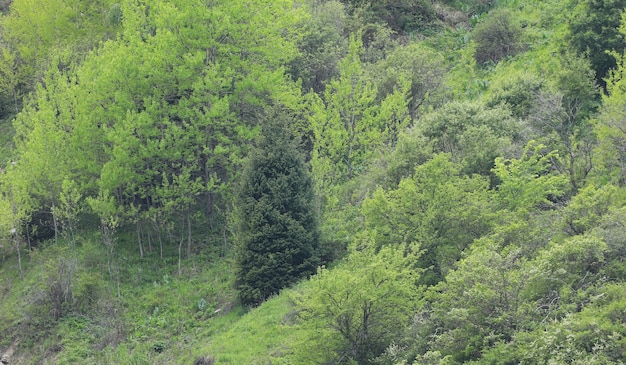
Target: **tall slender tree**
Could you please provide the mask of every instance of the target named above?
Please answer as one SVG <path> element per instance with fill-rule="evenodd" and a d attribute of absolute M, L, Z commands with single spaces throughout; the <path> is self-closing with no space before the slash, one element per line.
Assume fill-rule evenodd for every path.
<path fill-rule="evenodd" d="M 312 180 L 305 164 L 304 158 L 283 118 L 280 116 L 264 125 L 256 150 L 252 153 L 247 166 L 243 173 L 237 201 L 240 233 L 237 261 L 237 281 L 241 303 L 245 305 L 256 305 L 303 277 L 314 272 L 318 264 L 317 248 L 318 244 L 317 222 L 314 214 Z"/>

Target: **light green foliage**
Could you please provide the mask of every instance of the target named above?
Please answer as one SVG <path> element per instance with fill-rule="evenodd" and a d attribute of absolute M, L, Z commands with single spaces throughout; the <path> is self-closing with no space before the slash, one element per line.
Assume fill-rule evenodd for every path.
<path fill-rule="evenodd" d="M 531 338 L 528 333 L 538 328 L 546 328 L 549 324 L 568 319 L 567 315 L 588 306 L 603 295 L 603 278 L 602 269 L 610 261 L 607 244 L 594 235 L 576 236 L 549 244 L 530 260 L 525 247 L 500 241 L 507 238 L 499 234 L 484 237 L 477 241 L 464 259 L 446 276 L 446 280 L 429 290 L 425 297 L 429 303 L 419 317 L 420 321 L 414 324 L 415 337 L 414 345 L 420 355 L 417 362 L 426 361 L 430 356 L 449 357 L 456 362 L 476 361 L 490 363 L 500 356 L 507 356 L 507 363 L 526 359 L 532 363 L 534 358 L 523 351 L 514 355 L 499 351 L 520 339 L 523 343 Z M 607 341 L 607 333 L 596 332 L 589 335 L 590 341 Z M 552 356 L 556 358 L 568 353 L 561 348 L 553 348 Z M 541 330 L 531 336 L 541 336 Z M 495 349 L 490 353 L 484 354 L 490 348 Z"/>
<path fill-rule="evenodd" d="M 331 81 L 325 91 L 323 100 L 313 95 L 312 106 L 312 114 L 310 121 L 314 136 L 314 146 L 312 159 L 313 173 L 323 186 L 343 182 L 359 174 L 366 167 L 367 161 L 374 153 L 382 147 L 382 141 L 381 134 L 384 127 L 382 123 L 376 116 L 376 86 L 366 78 L 359 58 L 362 51 L 362 44 L 356 37 L 352 35 L 349 54 L 340 63 L 340 76 L 338 80 Z"/>
<path fill-rule="evenodd" d="M 292 353 L 288 358 L 291 363 L 306 364 L 315 364 L 331 362 L 338 364 L 354 364 L 365 365 L 380 354 L 395 340 L 399 339 L 403 328 L 409 322 L 414 306 L 414 299 L 418 291 L 414 284 L 419 275 L 412 268 L 415 256 L 405 254 L 404 248 L 394 247 L 386 247 L 375 253 L 370 242 L 361 242 L 364 246 L 353 252 L 342 264 L 331 270 L 320 268 L 315 276 L 292 295 L 298 315 L 298 327 L 301 332 L 292 348 Z"/>
<path fill-rule="evenodd" d="M 302 88 L 305 93 L 311 90 L 319 94 L 323 92 L 329 80 L 338 76 L 338 63 L 345 55 L 347 40 L 344 35 L 344 29 L 347 25 L 347 17 L 345 13 L 345 7 L 340 1 L 328 1 L 310 0 L 306 2 L 311 16 L 302 22 L 302 34 L 296 43 L 300 52 L 290 64 L 288 72 L 296 80 L 300 79 L 302 83 Z"/>
<path fill-rule="evenodd" d="M 534 105 L 534 100 L 542 85 L 543 81 L 540 76 L 525 68 L 519 69 L 506 70 L 509 72 L 503 72 L 501 76 L 491 82 L 488 98 L 487 106 L 492 108 L 503 104 L 509 107 L 514 117 L 521 118 L 526 118 L 531 112 Z"/>
<path fill-rule="evenodd" d="M 596 149 L 594 163 L 599 170 L 596 176 L 601 179 L 609 179 L 623 187 L 626 183 L 626 166 L 624 162 L 626 159 L 626 136 L 624 104 L 626 103 L 626 80 L 624 76 L 625 65 L 623 56 L 617 55 L 618 59 L 618 65 L 617 69 L 610 73 L 607 79 L 607 94 L 603 95 L 603 102 L 600 114 L 594 124 L 594 131 L 599 140 L 599 145 Z"/>
<path fill-rule="evenodd" d="M 445 62 L 442 55 L 421 43 L 411 43 L 405 46 L 397 46 L 383 59 L 366 69 L 377 87 L 379 101 L 403 88 L 406 82 L 408 88 L 406 95 L 409 113 L 413 119 L 430 107 L 439 103 L 444 91 Z M 392 42 L 387 39 L 387 43 Z"/>
<path fill-rule="evenodd" d="M 589 119 L 597 109 L 598 88 L 594 81 L 588 61 L 576 56 L 566 54 L 556 60 L 554 72 L 555 76 L 553 84 L 549 86 L 535 97 L 535 107 L 530 118 L 531 124 L 538 133 L 537 139 L 552 149 L 560 151 L 557 167 L 560 171 L 568 173 L 574 192 L 582 185 L 593 166 L 592 161 L 592 152 L 595 140 Z"/>
<path fill-rule="evenodd" d="M 607 185 L 597 189 L 594 185 L 590 185 L 580 190 L 578 194 L 574 196 L 568 205 L 563 211 L 563 229 L 570 235 L 582 234 L 591 229 L 597 227 L 603 216 L 608 213 L 611 206 L 618 206 L 622 204 L 624 197 L 620 196 L 619 190 L 615 186 Z"/>
<path fill-rule="evenodd" d="M 604 0 L 401 1 L 253 0 L 119 0 L 13 0 L 13 10 L 3 13 L 0 71 L 0 213 L 0 354 L 20 338 L 12 363 L 182 364 L 206 357 L 227 364 L 444 364 L 467 363 L 512 364 L 618 364 L 624 360 L 624 281 L 626 274 L 625 146 L 623 60 L 608 82 L 607 95 L 600 100 L 589 63 L 583 54 L 570 54 L 566 42 L 596 36 L 585 33 L 566 35 L 580 23 L 609 25 L 619 14 L 600 14 L 620 1 Z M 277 109 L 285 114 L 282 130 L 303 144 L 305 155 L 290 160 L 292 144 L 267 137 Z M 6 115 L 19 110 L 26 91 L 34 91 L 14 122 L 15 140 Z M 235 256 L 236 239 L 249 244 L 249 255 Z M 247 198 L 235 198 L 239 181 L 248 180 Z M 258 307 L 237 306 L 238 286 L 245 297 Z M 264 150 L 251 152 L 258 133 L 265 134 Z M 318 250 L 315 219 L 322 221 Z M 46 242 L 57 228 L 57 242 Z M 600 10 L 582 18 L 582 10 Z M 320 261 L 326 264 L 310 279 Z"/>
<path fill-rule="evenodd" d="M 74 181 L 65 179 L 62 183 L 58 206 L 56 206 L 53 213 L 57 216 L 63 229 L 65 234 L 69 236 L 72 245 L 76 245 L 76 230 L 78 229 L 79 215 L 83 208 L 82 195 Z"/>
<path fill-rule="evenodd" d="M 626 347 L 624 327 L 624 286 L 621 282 L 602 286 L 592 295 L 588 297 L 589 305 L 579 312 L 569 314 L 559 321 L 546 322 L 546 326 L 531 332 L 519 332 L 510 344 L 502 343 L 491 351 L 485 354 L 483 363 L 503 362 L 514 363 L 579 364 L 622 364 Z"/>
<path fill-rule="evenodd" d="M 13 246 L 12 243 L 11 231 L 15 228 L 15 221 L 10 202 L 9 198 L 3 195 L 0 199 L 0 251 L 2 252 L 3 258 L 6 253 Z"/>
<path fill-rule="evenodd" d="M 446 154 L 438 154 L 431 160 L 416 168 L 413 177 L 402 180 L 397 188 L 386 192 L 379 188 L 372 196 L 363 203 L 363 213 L 365 217 L 365 225 L 378 247 L 404 245 L 416 243 L 426 252 L 418 259 L 418 266 L 426 270 L 421 279 L 423 283 L 436 284 L 454 264 L 464 249 L 475 239 L 489 230 L 490 209 L 488 183 L 485 178 L 477 177 L 471 178 L 461 175 L 460 166 L 451 161 L 450 156 Z"/>
<path fill-rule="evenodd" d="M 623 259 L 626 254 L 626 240 L 623 234 L 626 223 L 626 209 L 621 204 L 610 210 L 608 214 L 604 215 L 599 224 L 594 231 L 596 235 L 606 242 L 608 249 L 607 257 L 612 258 L 603 269 L 607 277 L 616 280 L 624 280 L 626 277 L 626 266 Z M 621 198 L 623 199 L 624 196 L 622 191 Z"/>
<path fill-rule="evenodd" d="M 498 186 L 498 196 L 503 208 L 513 211 L 527 212 L 543 203 L 549 203 L 547 197 L 552 196 L 557 197 L 563 194 L 565 190 L 566 176 L 550 173 L 551 159 L 557 155 L 555 151 L 544 153 L 545 146 L 532 141 L 526 147 L 521 159 L 510 159 L 496 158 L 494 172 L 501 182 Z"/>
<path fill-rule="evenodd" d="M 106 21 L 109 8 L 113 5 L 113 0 L 100 0 L 87 2 L 72 0 L 45 0 L 41 1 L 25 0 L 14 0 L 11 5 L 10 12 L 3 18 L 2 23 L 4 44 L 1 51 L 3 56 L 0 60 L 0 72 L 4 78 L 0 86 L 0 93 L 14 104 L 14 109 L 19 109 L 22 97 L 35 89 L 36 84 L 40 82 L 48 69 L 55 66 L 55 59 L 61 59 L 64 66 L 76 62 L 80 62 L 83 56 L 101 41 L 114 36 L 118 28 L 117 24 Z"/>
<path fill-rule="evenodd" d="M 485 92 L 489 84 L 485 77 L 484 73 L 480 70 L 474 57 L 476 44 L 468 40 L 467 37 L 460 34 L 454 34 L 455 46 L 460 42 L 463 46 L 450 56 L 457 60 L 446 75 L 446 84 L 460 100 L 466 99 L 471 100 L 475 98 L 479 95 Z"/>
<path fill-rule="evenodd" d="M 372 174 L 376 177 L 376 182 L 383 187 L 390 188 L 396 187 L 402 179 L 412 176 L 416 167 L 428 161 L 434 153 L 432 144 L 415 128 L 408 128 L 410 129 L 399 135 L 395 148 L 389 153 L 382 155 L 376 163 L 386 168 L 382 169 L 372 169 Z"/>
<path fill-rule="evenodd" d="M 426 316 L 432 317 L 423 327 L 434 326 L 438 327 L 441 334 L 433 336 L 430 348 L 439 352 L 445 356 L 449 355 L 458 363 L 478 358 L 482 350 L 494 343 L 509 340 L 516 331 L 523 328 L 525 318 L 531 310 L 519 294 L 526 284 L 529 275 L 519 269 L 523 262 L 520 249 L 514 246 L 499 252 L 487 238 L 464 259 L 460 261 L 455 270 L 446 276 L 446 280 L 432 289 L 427 296 L 432 306 L 431 312 Z"/>
<path fill-rule="evenodd" d="M 294 35 L 281 31 L 300 21 L 301 10 L 291 8 L 288 2 L 275 3 L 272 9 L 259 5 L 259 13 L 242 10 L 243 2 L 224 2 L 208 4 L 179 2 L 148 6 L 126 1 L 122 6 L 124 17 L 122 38 L 104 44 L 78 67 L 60 71 L 60 65 L 49 72 L 32 101 L 16 119 L 18 165 L 20 172 L 18 186 L 35 199 L 35 207 L 51 212 L 58 204 L 64 178 L 74 180 L 81 195 L 95 197 L 99 191 L 114 198 L 123 209 L 120 223 L 135 223 L 140 236 L 144 222 L 155 222 L 159 236 L 176 222 L 185 221 L 188 230 L 187 255 L 191 252 L 191 208 L 203 199 L 208 217 L 218 209 L 216 195 L 227 199 L 230 181 L 236 174 L 248 142 L 255 136 L 258 111 L 271 100 L 294 106 L 297 90 L 285 80 L 281 66 L 295 56 Z M 232 19 L 221 18 L 227 13 Z"/>
<path fill-rule="evenodd" d="M 454 101 L 444 105 L 439 109 L 422 117 L 416 124 L 415 129 L 430 141 L 433 151 L 449 153 L 455 161 L 461 162 L 464 166 L 464 172 L 468 174 L 476 173 L 488 175 L 493 165 L 493 160 L 499 155 L 504 148 L 508 148 L 517 136 L 517 126 L 508 109 L 504 107 L 489 109 L 479 102 L 458 102 Z"/>
<path fill-rule="evenodd" d="M 21 253 L 22 246 L 26 246 L 26 242 L 30 249 L 30 243 L 28 237 L 30 227 L 27 224 L 31 217 L 32 209 L 32 201 L 24 189 L 15 178 L 19 172 L 13 164 L 9 164 L 6 171 L 0 172 L 0 244 L 3 250 L 3 262 L 4 260 L 4 253 L 10 249 L 17 252 L 19 275 L 21 279 L 23 272 Z"/>
<path fill-rule="evenodd" d="M 63 188 L 63 181 L 73 181 L 75 193 L 81 194 L 86 190 L 93 187 L 94 169 L 98 161 L 91 156 L 98 153 L 99 148 L 93 135 L 86 132 L 76 120 L 80 118 L 76 93 L 77 86 L 55 67 L 45 76 L 46 87 L 38 86 L 37 91 L 38 98 L 34 98 L 15 119 L 14 124 L 16 132 L 15 142 L 17 159 L 14 173 L 11 178 L 18 191 L 32 201 L 29 209 L 42 211 L 52 216 L 53 229 L 57 238 L 60 225 L 57 215 Z"/>
<path fill-rule="evenodd" d="M 536 300 L 547 317 L 556 315 L 552 311 L 561 306 L 573 303 L 580 306 L 585 303 L 577 303 L 577 291 L 583 291 L 596 282 L 602 280 L 599 274 L 600 270 L 608 259 L 606 256 L 608 248 L 607 244 L 599 238 L 592 234 L 587 234 L 570 237 L 562 242 L 554 243 L 546 247 L 530 266 L 529 272 L 533 275 L 531 279 L 526 294 L 530 300 Z"/>

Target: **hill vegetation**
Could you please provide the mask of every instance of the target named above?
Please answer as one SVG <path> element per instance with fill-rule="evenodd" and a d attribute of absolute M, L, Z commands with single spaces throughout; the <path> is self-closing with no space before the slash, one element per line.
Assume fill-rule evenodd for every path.
<path fill-rule="evenodd" d="M 367 364 L 410 365 L 447 364 L 621 364 L 626 362 L 626 82 L 624 0 L 380 0 L 152 0 L 15 0 L 0 2 L 0 357 L 10 364 Z"/>

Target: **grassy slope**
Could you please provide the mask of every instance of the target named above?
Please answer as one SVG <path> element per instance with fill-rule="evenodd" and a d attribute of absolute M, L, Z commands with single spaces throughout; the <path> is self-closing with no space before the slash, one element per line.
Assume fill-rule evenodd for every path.
<path fill-rule="evenodd" d="M 219 364 L 257 364 L 276 363 L 284 353 L 289 351 L 287 344 L 295 333 L 296 329 L 288 324 L 288 320 L 292 307 L 287 295 L 279 295 L 269 300 L 258 308 L 239 317 L 237 321 L 222 329 L 224 331 L 211 336 L 206 336 L 206 345 L 202 347 L 201 353 L 212 354 Z"/>
<path fill-rule="evenodd" d="M 75 252 L 80 263 L 73 274 L 75 301 L 81 301 L 81 287 L 99 281 L 90 296 L 93 301 L 85 311 L 77 308 L 55 323 L 49 314 L 33 319 L 31 312 L 49 308 L 32 306 L 47 294 L 41 283 L 51 283 L 47 278 L 59 271 L 59 262 L 72 258 L 68 245 L 62 244 L 38 249 L 24 265 L 25 275 L 23 280 L 18 279 L 17 256 L 6 257 L 0 268 L 0 350 L 6 350 L 16 339 L 15 329 L 28 322 L 48 330 L 20 328 L 30 337 L 18 339 L 20 344 L 13 360 L 18 363 L 83 364 L 100 363 L 172 364 L 177 363 L 191 363 L 197 356 L 212 355 L 223 364 L 241 364 L 264 363 L 281 354 L 292 330 L 285 322 L 291 310 L 286 296 L 277 296 L 249 313 L 239 306 L 233 307 L 232 266 L 229 259 L 212 259 L 203 255 L 183 261 L 184 273 L 177 277 L 177 258 L 174 254 L 163 260 L 155 256 L 142 259 L 131 259 L 134 247 L 121 247 L 120 259 L 127 262 L 121 270 L 121 298 L 117 300 L 115 280 L 109 280 L 105 253 L 96 241 L 97 236 L 85 239 Z"/>
<path fill-rule="evenodd" d="M 176 249 L 171 246 L 162 260 L 156 251 L 142 259 L 138 258 L 132 237 L 128 234 L 121 234 L 119 250 L 121 298 L 117 297 L 115 276 L 109 277 L 106 254 L 96 235 L 84 236 L 75 251 L 66 242 L 37 248 L 29 257 L 23 252 L 25 277 L 20 281 L 16 255 L 7 256 L 0 266 L 0 353 L 18 339 L 20 344 L 15 356 L 25 363 L 121 363 L 170 364 L 189 356 L 190 350 L 243 313 L 240 308 L 233 309 L 234 295 L 232 288 L 232 264 L 230 259 L 208 254 L 195 256 L 182 262 L 182 274 L 178 277 Z M 64 316 L 55 322 L 50 301 L 50 288 L 59 282 L 65 283 L 71 278 L 72 296 L 70 308 L 64 308 Z M 204 252 L 211 252 L 210 244 L 205 242 Z"/>

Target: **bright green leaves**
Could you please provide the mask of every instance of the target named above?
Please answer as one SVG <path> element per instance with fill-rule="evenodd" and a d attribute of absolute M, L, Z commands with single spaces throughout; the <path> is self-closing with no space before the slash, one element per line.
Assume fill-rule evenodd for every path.
<path fill-rule="evenodd" d="M 72 0 L 17 0 L 12 2 L 10 12 L 3 20 L 3 39 L 7 40 L 1 53 L 5 55 L 1 61 L 3 72 L 11 81 L 1 92 L 11 91 L 13 98 L 18 98 L 26 92 L 32 91 L 55 59 L 60 59 L 64 65 L 81 60 L 85 53 L 99 42 L 115 35 L 118 25 L 105 21 L 113 1 L 109 0 L 100 0 L 87 2 Z"/>
<path fill-rule="evenodd" d="M 554 83 L 537 95 L 534 110 L 530 117 L 531 124 L 537 132 L 537 139 L 552 149 L 560 151 L 556 166 L 560 171 L 568 173 L 573 190 L 576 191 L 584 181 L 593 166 L 591 154 L 595 140 L 589 120 L 590 116 L 596 111 L 597 107 L 598 88 L 594 82 L 592 72 L 586 59 L 567 54 L 558 59 Z"/>
<path fill-rule="evenodd" d="M 564 208 L 563 213 L 564 217 L 563 222 L 563 229 L 569 234 L 573 235 L 578 234 L 582 234 L 595 227 L 598 226 L 602 216 L 607 213 L 611 206 L 618 206 L 622 204 L 625 198 L 614 185 L 606 185 L 598 189 L 594 185 L 589 185 L 580 190 L 578 194 L 572 198 L 567 207 Z"/>
<path fill-rule="evenodd" d="M 503 207 L 512 211 L 528 211 L 542 203 L 548 203 L 548 196 L 557 197 L 563 194 L 566 184 L 566 177 L 562 175 L 554 175 L 550 173 L 551 159 L 557 155 L 555 151 L 546 154 L 542 151 L 545 146 L 531 142 L 525 149 L 521 159 L 508 159 L 496 158 L 494 172 L 501 182 L 498 186 L 498 195 Z"/>
<path fill-rule="evenodd" d="M 618 68 L 612 72 L 607 80 L 607 95 L 603 95 L 603 103 L 600 115 L 594 125 L 594 131 L 597 135 L 599 140 L 599 145 L 595 152 L 596 158 L 594 162 L 599 169 L 598 177 L 604 180 L 608 178 L 612 182 L 616 183 L 621 186 L 626 185 L 626 165 L 623 164 L 626 159 L 626 113 L 624 107 L 626 104 L 626 78 L 624 78 L 625 64 L 623 55 L 616 55 L 618 58 Z"/>
<path fill-rule="evenodd" d="M 381 125 L 375 117 L 375 107 L 376 87 L 365 79 L 360 59 L 361 45 L 353 36 L 351 41 L 349 54 L 340 63 L 340 78 L 330 82 L 326 89 L 323 101 L 315 96 L 312 104 L 313 114 L 311 118 L 311 124 L 315 138 L 315 145 L 313 153 L 313 165 L 314 173 L 320 180 L 335 183 L 342 182 L 353 177 L 364 169 L 367 160 L 381 145 Z"/>
<path fill-rule="evenodd" d="M 296 106 L 297 87 L 287 81 L 283 74 L 283 65 L 295 57 L 295 34 L 285 31 L 302 20 L 303 12 L 287 1 L 264 3 L 221 1 L 209 3 L 180 1 L 145 4 L 130 1 L 121 3 L 123 33 L 119 39 L 108 41 L 87 57 L 81 65 L 60 72 L 61 65 L 49 73 L 33 101 L 16 120 L 21 186 L 47 210 L 58 205 L 64 178 L 75 181 L 78 194 L 94 197 L 100 194 L 115 198 L 128 222 L 160 221 L 163 227 L 170 226 L 164 217 L 189 216 L 191 208 L 204 197 L 208 213 L 215 211 L 212 194 L 229 194 L 228 185 L 237 173 L 249 142 L 256 134 L 260 111 L 272 103 Z M 156 214 L 155 209 L 163 210 L 162 214 Z"/>
<path fill-rule="evenodd" d="M 414 301 L 418 292 L 415 283 L 419 275 L 411 267 L 415 256 L 411 255 L 405 256 L 404 250 L 396 247 L 386 247 L 376 254 L 369 248 L 353 252 L 343 263 L 331 270 L 320 268 L 315 276 L 293 294 L 300 323 L 301 333 L 293 348 L 294 353 L 290 357 L 291 363 L 306 364 L 316 364 L 330 362 L 341 364 L 366 364 L 385 350 L 392 342 L 401 339 L 402 329 L 409 321 L 414 311 Z"/>
<path fill-rule="evenodd" d="M 464 166 L 464 172 L 468 174 L 477 173 L 488 176 L 490 170 L 493 166 L 493 160 L 497 156 L 515 140 L 518 134 L 518 128 L 508 109 L 503 107 L 487 108 L 482 103 L 472 102 L 451 102 L 446 104 L 441 108 L 424 116 L 416 125 L 415 129 L 428 139 L 432 145 L 433 150 L 450 154 L 455 161 L 462 162 Z"/>
<path fill-rule="evenodd" d="M 377 87 L 379 99 L 383 99 L 391 94 L 403 91 L 408 102 L 408 110 L 411 118 L 415 118 L 439 102 L 444 92 L 443 86 L 446 69 L 445 60 L 441 54 L 420 43 L 411 43 L 405 46 L 397 46 L 382 60 L 373 65 L 369 65 L 368 72 Z M 391 43 L 392 41 L 384 38 L 383 42 Z"/>
<path fill-rule="evenodd" d="M 349 54 L 339 63 L 340 75 L 338 79 L 332 81 L 327 85 L 323 99 L 312 94 L 310 123 L 314 138 L 314 143 L 312 164 L 314 173 L 322 188 L 343 183 L 364 172 L 374 156 L 396 144 L 399 134 L 407 128 L 411 120 L 408 108 L 408 98 L 411 85 L 410 80 L 399 78 L 383 98 L 379 100 L 377 87 L 367 76 L 360 58 L 363 50 L 360 41 L 353 36 L 351 40 Z"/>
<path fill-rule="evenodd" d="M 449 274 L 446 279 L 428 293 L 427 297 L 432 301 L 432 317 L 437 318 L 435 325 L 440 326 L 441 335 L 434 336 L 431 346 L 443 355 L 453 356 L 455 361 L 462 362 L 479 357 L 484 344 L 508 340 L 516 330 L 522 326 L 526 309 L 519 292 L 525 285 L 527 278 L 519 269 L 522 263 L 519 259 L 520 251 L 514 249 L 507 252 L 496 252 L 493 246 L 483 250 L 475 250 L 465 259 L 459 262 L 457 269 Z M 433 323 L 425 323 L 426 327 Z"/>
<path fill-rule="evenodd" d="M 418 266 L 427 269 L 422 276 L 423 283 L 433 284 L 439 281 L 458 259 L 460 254 L 471 242 L 489 229 L 490 206 L 487 180 L 480 177 L 465 177 L 461 175 L 459 165 L 452 162 L 447 154 L 439 154 L 423 165 L 417 167 L 413 176 L 401 181 L 397 189 L 385 192 L 381 188 L 363 203 L 363 212 L 368 233 L 373 237 L 378 247 L 417 244 L 425 251 L 418 261 Z"/>

